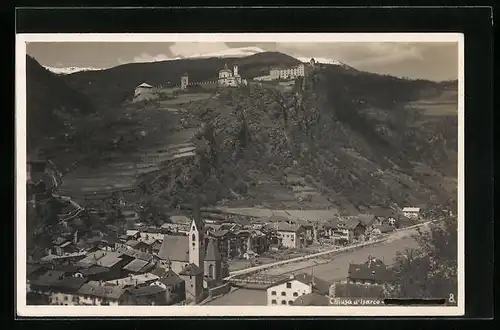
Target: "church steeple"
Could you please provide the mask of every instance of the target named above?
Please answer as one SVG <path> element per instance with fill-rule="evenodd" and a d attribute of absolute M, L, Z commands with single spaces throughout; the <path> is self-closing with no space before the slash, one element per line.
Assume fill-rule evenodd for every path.
<path fill-rule="evenodd" d="M 195 199 L 193 207 L 193 217 L 189 233 L 189 262 L 194 264 L 200 268 L 203 272 L 204 264 L 204 257 L 205 253 L 204 240 L 204 232 L 205 230 L 203 222 L 201 218 L 199 202 Z"/>

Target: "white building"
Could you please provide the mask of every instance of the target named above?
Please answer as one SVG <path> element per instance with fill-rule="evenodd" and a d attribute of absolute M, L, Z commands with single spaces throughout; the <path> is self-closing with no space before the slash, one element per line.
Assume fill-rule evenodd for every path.
<path fill-rule="evenodd" d="M 136 87 L 134 94 L 134 101 L 138 101 L 150 99 L 153 99 L 157 97 L 156 93 L 156 89 L 152 86 L 144 82 L 145 83 L 143 83 Z"/>
<path fill-rule="evenodd" d="M 330 284 L 311 275 L 305 274 L 301 274 L 296 276 L 292 275 L 289 278 L 279 282 L 267 288 L 267 306 L 274 306 L 293 305 L 294 301 L 299 297 L 304 296 L 313 292 L 324 296 L 328 295 L 330 288 Z"/>
<path fill-rule="evenodd" d="M 271 80 L 286 79 L 294 79 L 298 77 L 304 77 L 305 75 L 305 65 L 302 63 L 297 66 L 290 68 L 278 69 L 280 68 L 274 68 L 270 70 L 270 75 Z"/>
<path fill-rule="evenodd" d="M 305 227 L 298 225 L 292 225 L 284 222 L 280 222 L 273 225 L 276 231 L 278 238 L 280 242 L 283 247 L 295 249 L 296 248 L 301 248 L 306 245 L 305 238 Z"/>
<path fill-rule="evenodd" d="M 411 219 L 418 219 L 420 216 L 420 208 L 416 207 L 404 207 L 403 210 L 403 215 L 408 218 Z"/>
<path fill-rule="evenodd" d="M 218 82 L 220 86 L 233 87 L 235 87 L 246 83 L 246 82 L 239 74 L 237 65 L 234 65 L 233 70 L 228 69 L 227 65 L 227 63 L 223 69 L 219 71 L 219 75 Z"/>

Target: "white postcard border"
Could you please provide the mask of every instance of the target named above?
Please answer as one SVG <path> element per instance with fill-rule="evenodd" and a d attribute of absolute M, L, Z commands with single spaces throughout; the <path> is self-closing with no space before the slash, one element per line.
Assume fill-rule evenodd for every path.
<path fill-rule="evenodd" d="M 241 33 L 217 34 L 66 34 L 52 33 L 54 34 L 16 34 L 16 83 L 15 122 L 16 136 L 16 229 L 15 237 L 16 245 L 16 300 L 17 316 L 26 317 L 82 317 L 86 316 L 99 317 L 160 317 L 249 316 L 381 316 L 459 316 L 465 313 L 465 295 L 464 241 L 465 237 L 464 168 L 464 35 L 457 33 Z M 458 43 L 458 85 L 459 89 L 458 114 L 458 233 L 458 306 L 436 307 L 363 307 L 313 306 L 309 307 L 281 306 L 272 307 L 262 306 L 117 306 L 26 306 L 26 222 L 26 92 L 26 43 L 31 42 L 276 42 L 317 43 L 346 42 L 350 43 L 371 42 L 437 43 L 454 42 Z"/>

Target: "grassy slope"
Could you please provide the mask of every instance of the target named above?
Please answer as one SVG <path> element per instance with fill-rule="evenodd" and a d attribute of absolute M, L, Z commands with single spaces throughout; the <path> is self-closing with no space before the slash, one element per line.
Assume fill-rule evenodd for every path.
<path fill-rule="evenodd" d="M 54 136 L 68 129 L 67 124 L 74 118 L 94 112 L 94 108 L 90 101 L 86 96 L 71 88 L 59 77 L 44 68 L 33 58 L 27 57 L 27 114 L 28 150 L 36 148 L 41 139 L 48 136 Z"/>

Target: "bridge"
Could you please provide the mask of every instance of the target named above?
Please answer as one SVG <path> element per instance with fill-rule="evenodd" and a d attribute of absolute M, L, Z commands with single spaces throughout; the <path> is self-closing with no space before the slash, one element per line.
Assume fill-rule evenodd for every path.
<path fill-rule="evenodd" d="M 281 261 L 248 268 L 231 272 L 228 277 L 223 279 L 229 282 L 242 285 L 243 283 L 265 285 L 274 280 L 274 276 L 259 274 L 262 271 L 274 267 L 278 267 L 287 264 L 302 261 L 319 257 L 324 257 L 334 253 L 348 252 L 355 249 L 362 247 L 381 243 L 405 233 L 406 232 L 412 231 L 419 227 L 427 226 L 429 224 L 437 220 L 432 220 L 398 230 L 379 239 L 360 243 L 350 246 L 337 248 L 313 254 Z M 250 275 L 245 278 L 241 277 L 245 275 Z"/>
<path fill-rule="evenodd" d="M 233 286 L 237 287 L 241 287 L 257 289 L 265 289 L 270 286 L 280 281 L 287 279 L 289 277 L 282 275 L 270 275 L 258 273 L 255 273 L 248 276 L 240 278 L 235 277 L 231 278 L 228 282 Z"/>

